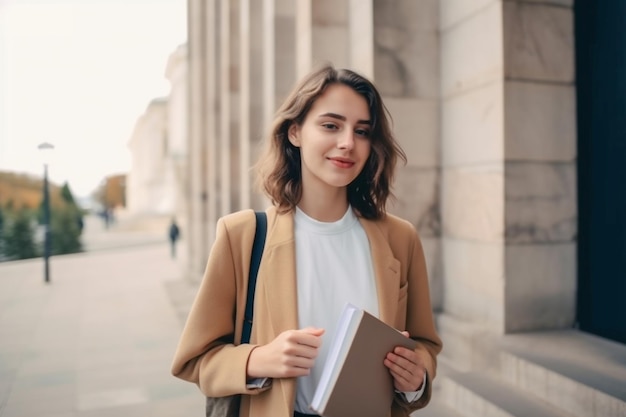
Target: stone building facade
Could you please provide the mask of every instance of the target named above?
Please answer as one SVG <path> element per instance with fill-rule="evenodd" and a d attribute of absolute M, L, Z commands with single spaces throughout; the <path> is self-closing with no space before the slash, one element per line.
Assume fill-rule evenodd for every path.
<path fill-rule="evenodd" d="M 268 202 L 252 186 L 251 167 L 261 137 L 276 108 L 291 86 L 317 63 L 330 60 L 336 67 L 349 67 L 373 79 L 393 117 L 395 132 L 409 159 L 399 170 L 395 191 L 397 198 L 388 209 L 414 223 L 425 246 L 438 327 L 446 343 L 445 355 L 461 369 L 475 369 L 485 364 L 502 335 L 578 327 L 582 304 L 579 286 L 581 256 L 579 252 L 579 127 L 576 70 L 576 40 L 575 16 L 588 25 L 593 14 L 575 13 L 574 0 L 238 0 L 188 0 L 189 149 L 188 168 L 189 275 L 200 280 L 220 216 L 244 208 L 262 209 Z M 626 342 L 625 332 L 620 324 L 613 326 L 613 340 Z M 605 283 L 624 290 L 623 280 Z M 626 316 L 614 300 L 617 315 Z"/>
<path fill-rule="evenodd" d="M 131 155 L 131 168 L 128 175 L 127 186 L 128 214 L 132 216 L 150 215 L 176 217 L 183 227 L 187 216 L 185 203 L 188 191 L 187 162 L 187 64 L 186 45 L 181 45 L 170 54 L 166 63 L 165 76 L 170 83 L 170 92 L 167 97 L 155 98 L 148 105 L 144 113 L 137 119 L 128 144 Z"/>
<path fill-rule="evenodd" d="M 130 214 L 169 214 L 173 209 L 173 198 L 167 187 L 168 182 L 166 166 L 167 162 L 168 131 L 166 114 L 168 102 L 166 98 L 155 98 L 148 105 L 144 113 L 137 119 L 128 145 L 131 155 L 131 169 L 127 178 L 127 209 Z"/>

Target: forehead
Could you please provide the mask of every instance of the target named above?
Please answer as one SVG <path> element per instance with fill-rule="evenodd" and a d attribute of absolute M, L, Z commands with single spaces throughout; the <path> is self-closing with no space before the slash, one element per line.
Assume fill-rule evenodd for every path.
<path fill-rule="evenodd" d="M 370 120 L 369 108 L 366 99 L 349 86 L 342 84 L 330 84 L 324 91 L 314 102 L 309 112 L 309 116 L 316 117 L 326 113 L 332 113 L 341 115 L 348 119 L 361 120 Z"/>

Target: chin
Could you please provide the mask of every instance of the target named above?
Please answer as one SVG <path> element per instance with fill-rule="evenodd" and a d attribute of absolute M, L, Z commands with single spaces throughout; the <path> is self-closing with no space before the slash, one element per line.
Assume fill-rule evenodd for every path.
<path fill-rule="evenodd" d="M 326 181 L 327 184 L 333 187 L 338 188 L 346 188 L 353 182 L 355 178 L 351 178 L 353 179 L 339 179 Z"/>

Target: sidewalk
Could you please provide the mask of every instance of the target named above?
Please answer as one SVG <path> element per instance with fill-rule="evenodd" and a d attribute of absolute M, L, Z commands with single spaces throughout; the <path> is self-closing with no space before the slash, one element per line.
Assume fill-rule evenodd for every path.
<path fill-rule="evenodd" d="M 52 257 L 50 261 L 50 284 L 43 283 L 43 263 L 41 259 L 0 263 L 0 417 L 62 417 L 149 416 L 153 417 L 203 415 L 204 397 L 194 385 L 177 379 L 170 375 L 169 367 L 183 325 L 179 311 L 191 302 L 192 291 L 187 291 L 187 297 L 173 297 L 168 288 L 187 287 L 183 279 L 183 259 L 171 259 L 164 233 L 149 232 L 119 232 L 93 229 L 85 235 L 87 253 Z"/>

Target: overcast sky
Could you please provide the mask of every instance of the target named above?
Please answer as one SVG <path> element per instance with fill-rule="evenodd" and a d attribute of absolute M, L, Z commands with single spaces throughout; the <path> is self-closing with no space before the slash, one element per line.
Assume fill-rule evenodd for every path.
<path fill-rule="evenodd" d="M 127 145 L 135 122 L 152 99 L 168 95 L 170 86 L 164 75 L 167 59 L 177 46 L 186 42 L 186 0 L 0 0 L 0 170 L 42 174 L 43 164 L 36 147 L 43 142 L 49 142 L 56 146 L 49 169 L 51 181 L 61 183 L 67 180 L 76 196 L 85 196 L 92 192 L 106 175 L 128 172 L 130 165 L 130 155 Z"/>

